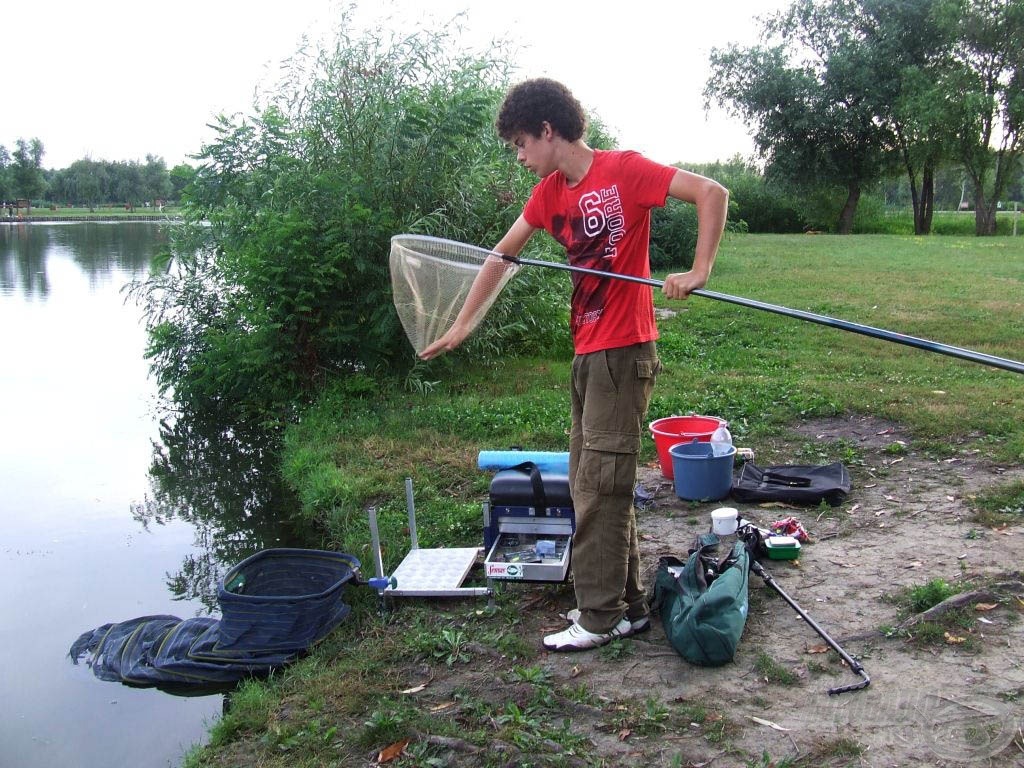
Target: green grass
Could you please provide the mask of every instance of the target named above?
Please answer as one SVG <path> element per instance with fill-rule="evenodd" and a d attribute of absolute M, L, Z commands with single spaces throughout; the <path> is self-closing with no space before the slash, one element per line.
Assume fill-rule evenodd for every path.
<path fill-rule="evenodd" d="M 862 460 L 856 446 L 842 440 L 828 445 L 804 443 L 804 451 L 783 440 L 787 425 L 807 418 L 860 413 L 898 421 L 938 460 L 976 449 L 998 462 L 1024 461 L 1024 381 L 1019 374 L 757 310 L 700 297 L 669 303 L 658 296 L 657 304 L 676 313 L 659 320 L 659 352 L 666 366 L 651 401 L 650 419 L 692 411 L 727 418 L 736 443 L 754 448 L 760 461 L 805 459 L 814 463 L 839 460 L 855 465 Z M 283 474 L 300 493 L 305 514 L 326 525 L 334 544 L 353 550 L 368 541 L 365 506 L 377 505 L 386 539 L 400 539 L 404 518 L 404 477 L 413 477 L 424 545 L 476 542 L 487 477 L 475 468 L 478 451 L 519 446 L 539 450 L 567 450 L 569 358 L 563 354 L 553 358 L 501 359 L 485 363 L 453 356 L 419 370 L 420 379 L 438 382 L 427 392 L 396 387 L 363 400 L 353 400 L 341 385 L 327 392 L 288 435 Z M 817 313 L 1017 360 L 1024 360 L 1024 238 L 857 236 L 746 236 L 729 236 L 722 245 L 709 290 Z M 645 434 L 641 459 L 654 460 L 653 440 Z M 888 452 L 898 454 L 906 448 L 895 443 Z"/>
<path fill-rule="evenodd" d="M 29 216 L 29 220 L 57 217 L 68 218 L 88 218 L 100 216 L 107 218 L 123 218 L 127 219 L 151 216 L 161 216 L 173 218 L 181 215 L 181 208 L 173 206 L 164 206 L 162 211 L 152 207 L 136 206 L 134 210 L 130 211 L 123 206 L 102 205 L 91 209 L 87 207 L 69 207 L 59 206 L 55 208 L 45 207 L 32 207 Z M 6 218 L 6 210 L 3 210 L 1 215 Z"/>
<path fill-rule="evenodd" d="M 1004 485 L 989 489 L 971 498 L 970 503 L 975 513 L 975 520 L 983 526 L 995 527 L 1009 524 L 1013 525 L 1020 524 L 1024 517 L 1024 481 L 1014 481 Z"/>
<path fill-rule="evenodd" d="M 923 585 L 910 588 L 905 592 L 905 596 L 900 602 L 904 605 L 908 615 L 920 613 L 931 608 L 957 593 L 961 590 L 942 579 L 935 579 Z"/>
<path fill-rule="evenodd" d="M 755 670 L 760 678 L 768 682 L 785 686 L 795 686 L 799 681 L 797 675 L 778 662 L 765 652 L 760 652 L 755 662 Z"/>
<path fill-rule="evenodd" d="M 914 226 L 912 209 L 903 211 L 893 211 L 865 222 L 855 221 L 855 229 L 866 234 L 913 235 Z M 950 211 L 936 211 L 933 216 L 931 235 L 941 236 L 973 236 L 975 231 L 975 215 L 973 211 Z M 997 235 L 1012 235 L 1014 223 L 1016 218 L 1018 235 L 1024 235 L 1024 212 L 1014 212 L 1011 205 L 1010 209 L 997 211 Z"/>

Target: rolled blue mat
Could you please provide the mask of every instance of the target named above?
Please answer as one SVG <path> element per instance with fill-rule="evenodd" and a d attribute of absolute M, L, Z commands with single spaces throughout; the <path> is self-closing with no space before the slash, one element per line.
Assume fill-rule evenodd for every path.
<path fill-rule="evenodd" d="M 490 451 L 480 451 L 478 458 L 478 468 L 482 470 L 498 470 L 514 466 L 524 462 L 533 462 L 542 471 L 567 474 L 569 463 L 569 452 L 530 451 L 524 450 L 492 450 Z"/>

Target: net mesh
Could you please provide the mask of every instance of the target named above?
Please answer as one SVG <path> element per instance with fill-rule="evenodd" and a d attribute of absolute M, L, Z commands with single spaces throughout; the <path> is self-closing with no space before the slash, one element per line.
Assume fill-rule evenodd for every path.
<path fill-rule="evenodd" d="M 461 320 L 471 331 L 476 328 L 505 285 L 520 267 L 490 251 L 470 245 L 434 237 L 413 235 L 397 235 L 391 239 L 390 268 L 394 303 L 405 332 L 417 354 L 442 337 L 454 324 L 464 310 L 466 314 Z"/>

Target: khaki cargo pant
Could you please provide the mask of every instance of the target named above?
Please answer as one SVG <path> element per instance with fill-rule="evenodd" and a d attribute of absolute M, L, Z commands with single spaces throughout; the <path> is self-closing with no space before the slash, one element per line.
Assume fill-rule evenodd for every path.
<path fill-rule="evenodd" d="M 577 526 L 573 538 L 572 563 L 576 600 L 581 613 L 579 621 L 583 628 L 596 633 L 609 632 L 625 615 L 634 621 L 649 613 L 640 576 L 638 537 L 633 499 L 642 430 L 655 380 L 661 368 L 654 341 L 575 356 L 572 368 L 572 425 L 570 435 L 569 479 Z"/>

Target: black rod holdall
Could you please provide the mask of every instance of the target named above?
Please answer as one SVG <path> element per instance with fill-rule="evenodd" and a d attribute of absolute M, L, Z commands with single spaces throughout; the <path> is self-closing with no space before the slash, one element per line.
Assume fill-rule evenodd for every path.
<path fill-rule="evenodd" d="M 739 477 L 733 484 L 730 495 L 736 500 L 742 502 L 754 502 L 777 501 L 797 504 L 816 505 L 824 501 L 833 507 L 841 504 L 851 489 L 850 477 L 844 465 L 839 462 L 819 466 L 801 465 L 786 465 L 761 468 L 748 461 L 743 466 Z"/>

